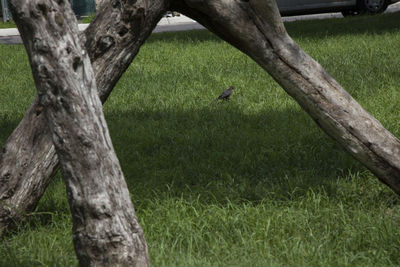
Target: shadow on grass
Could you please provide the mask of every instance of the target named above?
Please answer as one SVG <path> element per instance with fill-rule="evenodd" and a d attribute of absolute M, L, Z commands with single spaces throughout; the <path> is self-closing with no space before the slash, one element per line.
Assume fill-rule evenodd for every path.
<path fill-rule="evenodd" d="M 336 18 L 299 21 L 285 23 L 286 29 L 292 38 L 324 38 L 328 36 L 336 36 L 352 34 L 380 34 L 400 31 L 400 12 L 384 14 L 379 15 L 342 18 Z M 174 42 L 177 40 L 182 43 L 189 42 L 187 43 L 210 41 L 219 41 L 223 42 L 223 40 L 206 30 L 195 30 L 197 31 L 192 31 L 168 33 L 160 33 L 154 34 L 145 42 L 149 43 L 161 41 L 166 42 L 170 41 Z M 196 34 L 191 34 L 191 32 L 196 32 Z"/>
<path fill-rule="evenodd" d="M 206 203 L 222 203 L 226 201 L 245 201 L 258 202 L 269 196 L 277 200 L 301 197 L 311 189 L 315 191 L 324 191 L 329 195 L 336 195 L 335 181 L 351 172 L 355 173 L 364 169 L 330 139 L 301 111 L 287 110 L 281 112 L 269 110 L 258 114 L 247 115 L 231 106 L 226 102 L 209 109 L 186 111 L 170 111 L 156 112 L 137 110 L 120 114 L 108 115 L 107 119 L 114 144 L 130 189 L 138 200 L 168 192 L 168 196 L 183 196 L 190 199 L 199 197 Z"/>
<path fill-rule="evenodd" d="M 316 193 L 321 192 L 334 199 L 341 189 L 337 187 L 337 182 L 366 169 L 349 156 L 318 128 L 304 112 L 293 109 L 278 111 L 269 109 L 255 114 L 245 114 L 230 101 L 216 104 L 207 109 L 154 111 L 143 109 L 133 109 L 129 111 L 106 115 L 114 146 L 117 153 L 129 188 L 134 198 L 136 206 L 143 208 L 147 201 L 160 200 L 171 198 L 198 199 L 200 203 L 222 205 L 228 202 L 234 203 L 249 202 L 256 204 L 266 199 L 282 201 L 303 199 L 311 191 Z M 36 212 L 28 218 L 28 224 L 22 224 L 20 229 L 40 227 L 54 223 L 53 216 L 59 213 L 67 214 L 69 209 L 61 176 L 59 174 L 50 185 Z M 18 122 L 2 122 L 11 125 Z"/>

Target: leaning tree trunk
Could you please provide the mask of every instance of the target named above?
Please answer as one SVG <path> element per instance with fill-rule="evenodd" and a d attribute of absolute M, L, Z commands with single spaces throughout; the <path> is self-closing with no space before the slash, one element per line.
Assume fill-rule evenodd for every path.
<path fill-rule="evenodd" d="M 302 50 L 288 35 L 283 25 L 275 0 L 244 0 L 240 1 L 220 0 L 171 0 L 171 7 L 176 10 L 196 20 L 225 40 L 247 54 L 269 73 L 300 105 L 326 133 L 342 145 L 351 155 L 362 163 L 382 181 L 398 194 L 400 194 L 400 142 L 373 117 L 360 106 L 322 67 Z"/>
<path fill-rule="evenodd" d="M 46 121 L 61 165 L 66 186 L 68 199 L 72 216 L 74 246 L 81 266 L 149 266 L 148 253 L 143 231 L 139 225 L 124 177 L 119 163 L 113 148 L 97 91 L 95 76 L 89 58 L 78 37 L 78 28 L 76 19 L 68 1 L 37 0 L 10 0 L 10 7 L 26 48 L 39 98 L 39 103 L 43 109 Z M 137 19 L 141 21 L 143 13 L 139 12 Z"/>
<path fill-rule="evenodd" d="M 46 125 L 41 106 L 36 99 L 21 122 L 8 139 L 0 153 L 0 237 L 3 230 L 21 221 L 27 213 L 33 211 L 44 192 L 51 178 L 57 169 L 58 161 L 52 141 Z M 114 86 L 138 52 L 140 47 L 150 34 L 167 9 L 166 2 L 162 0 L 142 0 L 140 1 L 116 1 L 101 6 L 92 22 L 81 37 L 81 41 L 85 46 L 91 60 L 96 79 L 99 96 L 104 103 Z"/>

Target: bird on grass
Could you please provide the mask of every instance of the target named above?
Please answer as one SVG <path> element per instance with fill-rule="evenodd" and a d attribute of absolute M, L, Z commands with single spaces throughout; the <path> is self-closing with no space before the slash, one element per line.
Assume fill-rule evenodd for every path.
<path fill-rule="evenodd" d="M 234 88 L 235 87 L 231 86 L 230 87 L 221 93 L 214 101 L 214 102 L 220 100 L 229 100 L 230 97 Z"/>

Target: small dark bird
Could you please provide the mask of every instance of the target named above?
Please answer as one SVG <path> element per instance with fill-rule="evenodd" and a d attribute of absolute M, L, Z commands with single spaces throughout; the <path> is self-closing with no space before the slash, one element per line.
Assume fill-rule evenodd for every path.
<path fill-rule="evenodd" d="M 221 93 L 220 96 L 219 96 L 213 101 L 224 100 L 229 100 L 230 97 L 234 88 L 235 87 L 231 86 L 230 87 Z"/>

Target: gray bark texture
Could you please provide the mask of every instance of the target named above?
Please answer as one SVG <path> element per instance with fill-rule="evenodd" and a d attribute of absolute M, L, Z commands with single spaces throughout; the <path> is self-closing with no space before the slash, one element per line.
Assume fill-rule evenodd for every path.
<path fill-rule="evenodd" d="M 87 53 L 80 41 L 76 18 L 68 1 L 36 0 L 27 1 L 21 0 L 10 0 L 10 7 L 27 51 L 39 99 L 38 103 L 43 112 L 57 155 L 60 160 L 73 222 L 73 242 L 80 266 L 149 266 L 149 258 L 143 231 L 139 225 L 120 165 L 113 148 L 97 91 L 95 76 Z M 140 11 L 136 19 L 142 20 L 144 14 Z"/>
<path fill-rule="evenodd" d="M 387 130 L 372 116 L 366 111 L 314 60 L 308 55 L 290 38 L 285 30 L 275 0 L 172 0 L 171 8 L 180 12 L 194 19 L 249 56 L 270 74 L 282 87 L 286 92 L 296 100 L 299 104 L 325 132 L 343 146 L 351 155 L 365 166 L 396 193 L 400 195 L 400 141 Z"/>
<path fill-rule="evenodd" d="M 43 108 L 36 99 L 17 128 L 12 133 L 4 145 L 0 154 L 0 236 L 5 229 L 9 229 L 17 223 L 24 219 L 26 215 L 33 211 L 37 205 L 47 186 L 58 167 L 58 159 L 42 112 Z M 140 47 L 150 34 L 167 9 L 166 5 L 164 0 L 121 1 L 108 2 L 101 6 L 92 22 L 81 37 L 81 42 L 85 44 L 86 49 L 91 60 L 96 79 L 99 96 L 104 103 L 114 86 L 137 54 Z"/>

